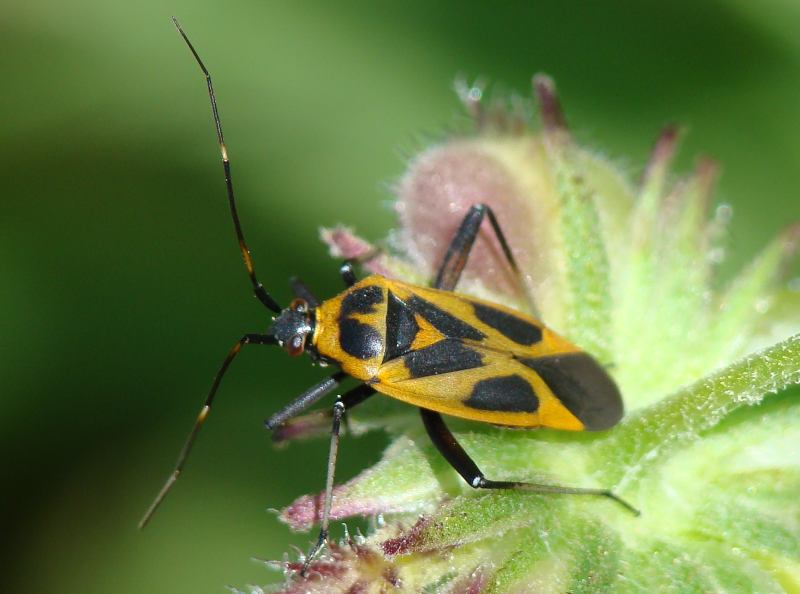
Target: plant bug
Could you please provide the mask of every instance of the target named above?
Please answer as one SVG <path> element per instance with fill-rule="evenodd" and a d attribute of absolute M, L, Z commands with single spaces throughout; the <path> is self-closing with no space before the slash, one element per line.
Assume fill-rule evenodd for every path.
<path fill-rule="evenodd" d="M 339 396 L 332 408 L 332 427 L 321 528 L 318 538 L 306 557 L 301 574 L 305 574 L 311 562 L 326 542 L 341 423 L 344 413 L 378 392 L 419 407 L 427 434 L 445 459 L 473 489 L 521 489 L 540 493 L 594 495 L 612 499 L 637 516 L 639 511 L 609 490 L 487 479 L 447 428 L 441 414 L 502 426 L 521 428 L 547 427 L 573 431 L 609 429 L 623 417 L 622 399 L 616 384 L 593 358 L 533 318 L 503 306 L 454 292 L 482 224 L 486 218 L 510 267 L 518 277 L 520 272 L 496 216 L 488 206 L 477 203 L 467 212 L 450 244 L 431 288 L 417 286 L 376 275 L 357 280 L 349 261 L 339 269 L 347 289 L 331 299 L 320 302 L 300 280 L 291 282 L 295 297 L 287 308 L 281 308 L 260 283 L 240 223 L 234 195 L 229 160 L 210 74 L 176 19 L 172 19 L 205 76 L 224 172 L 228 199 L 238 243 L 256 298 L 276 315 L 266 333 L 245 334 L 231 348 L 218 371 L 174 469 L 139 524 L 144 527 L 180 475 L 200 429 L 206 419 L 224 374 L 243 346 L 250 344 L 278 345 L 293 357 L 305 352 L 314 360 L 340 369 L 299 396 L 266 421 L 267 429 L 276 429 L 336 389 L 348 375 L 362 383 Z"/>

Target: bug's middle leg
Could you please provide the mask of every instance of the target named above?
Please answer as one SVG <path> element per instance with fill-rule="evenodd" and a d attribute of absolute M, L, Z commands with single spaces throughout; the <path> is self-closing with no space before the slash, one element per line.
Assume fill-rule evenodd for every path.
<path fill-rule="evenodd" d="M 446 426 L 440 414 L 426 409 L 419 409 L 427 432 L 436 447 L 443 456 L 471 487 L 487 489 L 517 489 L 541 493 L 590 495 L 606 497 L 616 502 L 637 516 L 640 514 L 639 510 L 610 490 L 570 487 L 514 481 L 496 481 L 487 479 Z"/>
<path fill-rule="evenodd" d="M 345 411 L 345 406 L 340 399 L 334 405 L 332 410 L 333 414 L 330 446 L 327 470 L 326 484 L 323 505 L 323 512 L 320 530 L 316 543 L 312 547 L 307 554 L 300 573 L 302 577 L 305 576 L 311 563 L 327 541 L 329 524 L 329 518 L 332 499 L 332 493 L 335 474 L 335 467 L 338 454 L 339 435 L 340 431 L 341 421 Z"/>

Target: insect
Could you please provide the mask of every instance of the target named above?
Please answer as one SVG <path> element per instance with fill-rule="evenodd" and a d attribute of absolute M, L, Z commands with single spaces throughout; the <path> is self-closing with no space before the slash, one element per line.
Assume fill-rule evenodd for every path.
<path fill-rule="evenodd" d="M 245 344 L 278 345 L 293 357 L 305 353 L 319 363 L 336 366 L 340 370 L 308 389 L 266 421 L 267 428 L 276 429 L 336 389 L 348 375 L 362 383 L 337 397 L 332 409 L 330 449 L 320 534 L 305 560 L 302 575 L 327 539 L 340 427 L 344 413 L 378 392 L 418 407 L 426 430 L 438 450 L 471 487 L 485 489 L 522 489 L 541 493 L 607 496 L 638 516 L 637 509 L 609 490 L 487 479 L 458 442 L 443 421 L 442 414 L 497 425 L 521 428 L 547 427 L 573 431 L 609 429 L 624 415 L 621 395 L 613 380 L 593 358 L 533 318 L 503 306 L 453 292 L 484 220 L 495 234 L 509 267 L 519 276 L 518 266 L 495 215 L 487 205 L 476 204 L 467 212 L 451 242 L 431 288 L 416 286 L 376 275 L 357 280 L 350 261 L 339 270 L 347 289 L 331 299 L 319 301 L 299 279 L 291 282 L 295 296 L 288 307 L 282 309 L 260 283 L 241 226 L 234 196 L 230 166 L 211 76 L 177 20 L 172 19 L 205 76 L 223 165 L 228 199 L 238 243 L 256 297 L 276 316 L 266 333 L 245 334 L 231 348 L 218 371 L 174 469 L 139 525 L 146 525 L 183 470 L 199 430 L 206 419 L 224 374 Z"/>

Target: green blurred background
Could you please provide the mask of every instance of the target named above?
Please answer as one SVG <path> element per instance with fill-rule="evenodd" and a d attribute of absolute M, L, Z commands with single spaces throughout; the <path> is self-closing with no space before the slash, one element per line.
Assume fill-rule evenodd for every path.
<path fill-rule="evenodd" d="M 286 277 L 299 272 L 321 296 L 340 289 L 336 268 L 317 239 L 318 226 L 347 222 L 371 239 L 382 238 L 392 224 L 390 184 L 404 171 L 404 156 L 441 135 L 461 111 L 450 85 L 457 74 L 487 79 L 527 93 L 531 74 L 542 70 L 555 77 L 575 135 L 637 176 L 659 127 L 674 120 L 690 128 L 678 164 L 686 170 L 699 152 L 715 156 L 724 167 L 718 197 L 734 205 L 732 270 L 790 220 L 800 219 L 800 4 L 793 0 L 728 1 L 531 2 L 524 6 L 488 6 L 478 2 L 183 2 L 45 1 L 5 4 L 0 25 L 0 159 L 4 192 L 0 225 L 2 331 L 0 441 L 4 454 L 2 592 L 224 592 L 224 584 L 266 583 L 279 578 L 250 558 L 280 558 L 291 542 L 305 548 L 311 537 L 291 534 L 265 509 L 283 507 L 295 497 L 322 487 L 327 445 L 323 439 L 274 450 L 261 420 L 322 375 L 303 360 L 289 360 L 282 353 L 254 347 L 236 362 L 182 481 L 146 531 L 138 533 L 135 524 L 168 473 L 221 358 L 240 333 L 265 329 L 268 313 L 252 299 L 231 229 L 203 79 L 168 19 L 177 13 L 215 77 L 244 223 L 262 278 L 281 301 L 287 299 Z M 378 459 L 386 438 L 375 435 L 343 442 L 340 480 Z"/>

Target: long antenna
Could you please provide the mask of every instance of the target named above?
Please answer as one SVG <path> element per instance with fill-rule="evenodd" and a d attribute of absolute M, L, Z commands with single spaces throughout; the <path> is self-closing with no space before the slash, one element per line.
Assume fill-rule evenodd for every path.
<path fill-rule="evenodd" d="M 243 233 L 237 210 L 232 182 L 230 162 L 224 140 L 217 103 L 210 74 L 190 41 L 178 22 L 177 18 L 173 16 L 172 21 L 189 48 L 205 77 L 207 85 L 218 142 L 222 159 L 229 205 L 241 253 L 255 294 L 264 305 L 275 313 L 279 313 L 281 309 L 277 302 L 269 295 L 261 283 L 257 279 L 250 251 L 246 243 Z"/>
<path fill-rule="evenodd" d="M 230 350 L 223 362 L 216 375 L 202 407 L 179 455 L 175 468 L 170 475 L 139 523 L 139 529 L 143 529 L 180 476 L 199 432 L 209 413 L 223 376 L 234 359 L 238 354 L 243 346 L 249 344 L 277 344 L 273 335 L 247 334 L 242 337 Z"/>
<path fill-rule="evenodd" d="M 230 164 L 224 141 L 220 119 L 210 74 L 175 17 L 172 17 L 172 21 L 188 46 L 202 71 L 206 79 L 215 127 L 223 164 L 229 205 L 241 253 L 255 294 L 264 305 L 275 313 L 279 313 L 281 309 L 277 303 L 266 291 L 256 277 L 250 251 L 245 241 L 237 211 L 232 182 Z M 219 369 L 192 428 L 185 442 L 173 471 L 140 521 L 139 528 L 144 528 L 180 476 L 200 430 L 208 415 L 222 379 L 229 367 L 244 345 L 249 344 L 276 344 L 276 338 L 270 334 L 246 334 L 231 348 Z"/>

